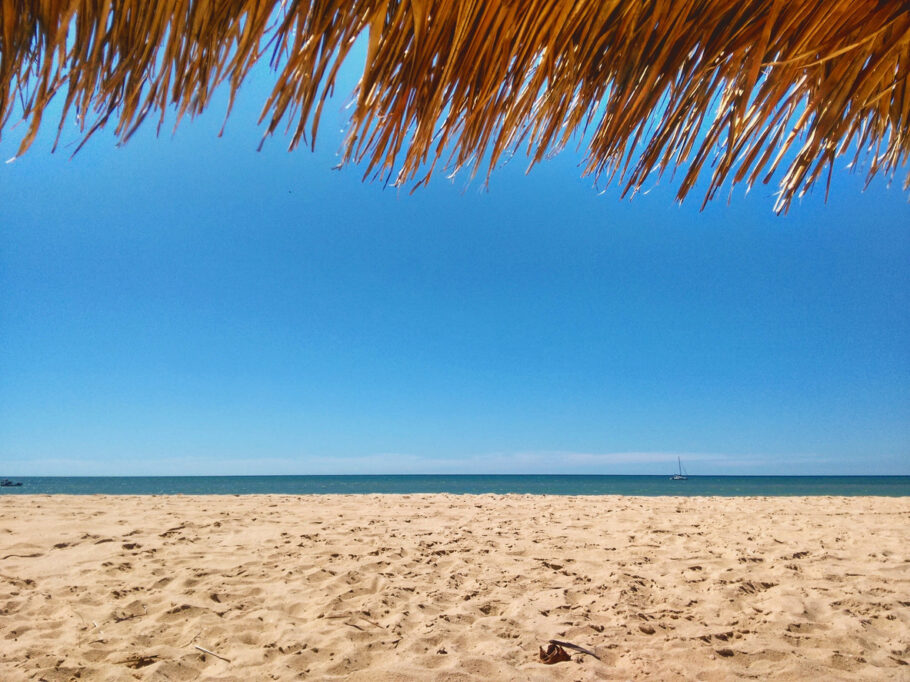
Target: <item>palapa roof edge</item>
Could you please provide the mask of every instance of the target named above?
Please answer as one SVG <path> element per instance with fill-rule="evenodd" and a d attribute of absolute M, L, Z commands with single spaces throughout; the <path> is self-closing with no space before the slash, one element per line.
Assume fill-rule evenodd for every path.
<path fill-rule="evenodd" d="M 584 171 L 633 193 L 657 174 L 683 167 L 677 198 L 683 200 L 701 176 L 709 177 L 705 203 L 725 184 L 767 182 L 782 171 L 776 207 L 780 211 L 832 171 L 834 158 L 847 153 L 872 176 L 892 174 L 906 162 L 910 145 L 910 3 L 865 0 L 284 0 L 4 0 L 0 2 L 0 134 L 16 110 L 29 122 L 19 154 L 33 142 L 51 98 L 64 98 L 60 127 L 74 113 L 85 139 L 109 122 L 124 142 L 149 115 L 161 126 L 168 108 L 176 108 L 178 118 L 203 112 L 217 86 L 229 86 L 232 100 L 255 61 L 267 57 L 275 71 L 275 85 L 261 113 L 267 136 L 286 124 L 293 147 L 314 140 L 322 107 L 340 66 L 360 34 L 368 33 L 367 59 L 352 110 L 343 158 L 364 165 L 366 178 L 417 186 L 429 180 L 436 167 L 489 174 L 503 156 L 524 148 L 533 164 L 581 135 L 586 147 Z"/>

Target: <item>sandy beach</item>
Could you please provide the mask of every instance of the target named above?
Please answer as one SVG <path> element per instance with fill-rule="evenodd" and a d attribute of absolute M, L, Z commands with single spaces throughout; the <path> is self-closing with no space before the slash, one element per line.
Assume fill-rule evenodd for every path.
<path fill-rule="evenodd" d="M 910 680 L 910 498 L 680 498 L 408 495 L 366 496 L 7 496 L 0 498 L 0 680 L 222 680 L 347 679 L 354 680 L 825 679 Z M 552 639 L 570 642 L 596 652 L 548 667 L 538 660 L 538 648 Z"/>

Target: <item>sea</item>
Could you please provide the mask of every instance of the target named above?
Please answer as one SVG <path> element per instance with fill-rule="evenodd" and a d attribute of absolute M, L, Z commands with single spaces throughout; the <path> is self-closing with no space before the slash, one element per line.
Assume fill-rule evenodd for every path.
<path fill-rule="evenodd" d="M 910 476 L 691 476 L 685 481 L 675 481 L 666 476 L 606 475 L 280 475 L 273 476 L 47 477 L 19 477 L 22 487 L 0 487 L 0 495 L 42 494 L 93 495 L 235 495 L 258 494 L 300 495 L 323 494 L 418 494 L 422 493 L 483 494 L 678 496 L 883 496 L 891 497 L 910 496 Z"/>

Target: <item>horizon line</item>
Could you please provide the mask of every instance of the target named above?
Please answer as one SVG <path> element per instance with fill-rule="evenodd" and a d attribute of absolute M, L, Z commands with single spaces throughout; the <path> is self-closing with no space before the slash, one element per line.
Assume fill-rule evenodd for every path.
<path fill-rule="evenodd" d="M 240 474 L 61 474 L 34 475 L 30 474 L 15 474 L 12 478 L 235 478 L 327 477 L 338 477 L 359 478 L 392 476 L 401 477 L 466 477 L 471 476 L 494 477 L 588 477 L 593 476 L 616 477 L 644 477 L 665 478 L 668 474 L 579 473 L 370 473 L 352 474 L 348 473 Z M 788 478 L 822 478 L 826 477 L 849 478 L 875 478 L 898 477 L 910 478 L 910 473 L 900 474 L 850 474 L 844 473 L 806 474 L 687 474 L 687 479 L 708 477 L 741 478 L 773 477 Z"/>

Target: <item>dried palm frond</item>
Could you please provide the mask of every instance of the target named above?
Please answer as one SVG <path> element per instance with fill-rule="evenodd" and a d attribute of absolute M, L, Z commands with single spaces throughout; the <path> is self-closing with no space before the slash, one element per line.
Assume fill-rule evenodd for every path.
<path fill-rule="evenodd" d="M 331 0 L 0 0 L 0 131 L 18 108 L 30 124 L 19 153 L 31 145 L 49 102 L 59 91 L 64 100 L 61 124 L 74 109 L 86 138 L 113 118 L 119 138 L 126 141 L 149 114 L 157 115 L 159 128 L 170 106 L 180 118 L 203 111 L 217 85 L 228 82 L 232 99 L 254 62 L 266 54 L 276 72 L 276 83 L 262 111 L 270 135 L 284 120 L 292 131 L 291 147 L 315 138 L 320 112 L 341 64 L 359 35 L 368 32 L 367 58 L 350 121 L 343 159 L 365 164 L 366 177 L 418 185 L 428 180 L 445 153 L 446 168 L 491 171 L 503 155 L 525 147 L 533 164 L 580 135 L 587 146 L 585 172 L 622 182 L 625 193 L 637 191 L 653 174 L 684 167 L 678 195 L 682 200 L 703 174 L 709 178 L 705 202 L 724 184 L 767 182 L 784 166 L 776 209 L 783 210 L 833 167 L 834 158 L 854 149 L 854 161 L 868 163 L 868 177 L 896 172 L 910 153 L 910 9 L 908 2 L 873 0 Z"/>

